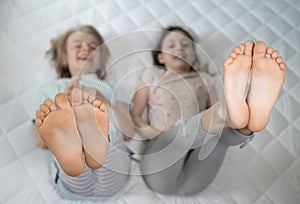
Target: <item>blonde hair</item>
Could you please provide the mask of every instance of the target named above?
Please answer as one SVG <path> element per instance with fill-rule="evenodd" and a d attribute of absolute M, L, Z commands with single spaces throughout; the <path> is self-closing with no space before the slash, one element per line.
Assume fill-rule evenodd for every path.
<path fill-rule="evenodd" d="M 99 65 L 100 69 L 96 72 L 99 78 L 103 79 L 106 77 L 106 73 L 104 69 L 109 56 L 110 56 L 109 51 L 107 47 L 104 43 L 104 41 L 101 35 L 100 34 L 93 26 L 89 25 L 81 25 L 76 27 L 75 27 L 68 30 L 63 33 L 57 37 L 51 40 L 51 45 L 50 49 L 46 52 L 46 56 L 50 56 L 51 58 L 52 63 L 54 63 L 58 77 L 60 78 L 71 77 L 71 75 L 67 62 L 67 51 L 66 46 L 68 37 L 75 32 L 79 31 L 88 34 L 93 35 L 101 46 L 96 49 L 100 49 L 101 60 L 101 64 Z"/>

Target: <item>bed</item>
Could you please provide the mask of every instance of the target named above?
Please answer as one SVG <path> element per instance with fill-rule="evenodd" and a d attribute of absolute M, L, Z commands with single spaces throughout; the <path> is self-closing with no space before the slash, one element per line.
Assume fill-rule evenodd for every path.
<path fill-rule="evenodd" d="M 0 203 L 10 204 L 21 203 L 90 203 L 88 202 L 63 200 L 58 194 L 50 181 L 48 173 L 49 151 L 38 148 L 34 141 L 34 125 L 31 120 L 36 92 L 41 85 L 55 78 L 55 72 L 44 55 L 49 46 L 50 39 L 73 25 L 82 24 L 92 24 L 99 30 L 107 41 L 129 32 L 150 29 L 158 29 L 171 25 L 185 26 L 197 36 L 197 44 L 203 48 L 217 69 L 221 71 L 223 60 L 235 45 L 248 39 L 265 41 L 280 51 L 285 59 L 287 66 L 286 80 L 279 99 L 272 113 L 270 122 L 264 131 L 257 133 L 256 138 L 243 149 L 230 148 L 218 175 L 209 187 L 195 196 L 189 197 L 166 196 L 155 193 L 148 189 L 140 176 L 131 176 L 128 184 L 124 190 L 114 198 L 98 203 L 164 203 L 178 203 L 232 204 L 236 203 L 251 204 L 300 204 L 300 73 L 299 68 L 300 60 L 300 0 L 255 0 L 251 1 L 237 0 L 151 0 L 86 0 L 27 0 L 0 0 L 0 6 L 0 84 L 1 88 L 0 107 Z M 118 81 L 123 74 L 131 71 L 128 66 L 122 70 L 111 72 L 109 77 L 113 81 Z M 137 161 L 132 160 L 133 172 L 138 174 L 139 168 Z M 137 76 L 129 85 L 129 89 L 133 89 L 137 81 Z"/>

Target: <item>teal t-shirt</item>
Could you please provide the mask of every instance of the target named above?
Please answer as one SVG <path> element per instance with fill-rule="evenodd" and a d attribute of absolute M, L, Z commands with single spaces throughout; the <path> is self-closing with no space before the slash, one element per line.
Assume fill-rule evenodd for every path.
<path fill-rule="evenodd" d="M 108 82 L 99 79 L 96 74 L 88 74 L 90 75 L 85 75 L 81 76 L 81 78 L 79 82 L 80 85 L 91 88 L 95 88 L 104 96 L 114 104 L 117 101 L 119 101 L 129 105 L 129 99 L 126 93 L 122 88 L 118 87 L 117 89 L 111 84 Z M 35 113 L 36 111 L 46 98 L 51 98 L 49 99 L 54 100 L 55 96 L 59 93 L 63 93 L 65 92 L 68 85 L 75 78 L 62 78 L 60 79 L 56 79 L 44 85 L 39 89 L 35 106 L 34 112 L 32 115 L 32 119 L 35 119 Z"/>

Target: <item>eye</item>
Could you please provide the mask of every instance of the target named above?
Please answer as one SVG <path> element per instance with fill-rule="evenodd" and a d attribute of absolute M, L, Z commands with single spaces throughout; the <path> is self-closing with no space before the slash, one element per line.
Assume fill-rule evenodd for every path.
<path fill-rule="evenodd" d="M 81 48 L 81 45 L 79 44 L 75 44 L 74 47 L 77 48 Z"/>
<path fill-rule="evenodd" d="M 190 43 L 188 42 L 183 42 L 180 44 L 184 47 L 189 47 L 190 45 Z"/>
<path fill-rule="evenodd" d="M 173 44 L 169 44 L 168 47 L 169 48 L 174 48 L 175 45 L 172 43 Z"/>

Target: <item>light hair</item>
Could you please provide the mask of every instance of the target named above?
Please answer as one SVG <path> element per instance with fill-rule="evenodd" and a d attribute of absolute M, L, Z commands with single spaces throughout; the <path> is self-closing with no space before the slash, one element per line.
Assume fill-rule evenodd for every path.
<path fill-rule="evenodd" d="M 79 31 L 84 33 L 89 34 L 95 37 L 99 44 L 100 48 L 96 49 L 100 49 L 101 61 L 101 65 L 100 63 L 99 68 L 96 73 L 100 79 L 105 79 L 106 75 L 105 68 L 105 66 L 110 55 L 107 47 L 104 43 L 104 41 L 101 35 L 100 34 L 93 26 L 89 25 L 79 25 L 79 26 L 72 28 L 69 29 L 60 35 L 55 38 L 51 40 L 51 45 L 50 49 L 46 52 L 46 56 L 50 56 L 51 60 L 55 67 L 58 78 L 66 78 L 71 77 L 71 75 L 67 62 L 67 51 L 66 47 L 67 43 L 67 40 L 71 34 L 72 34 Z"/>

